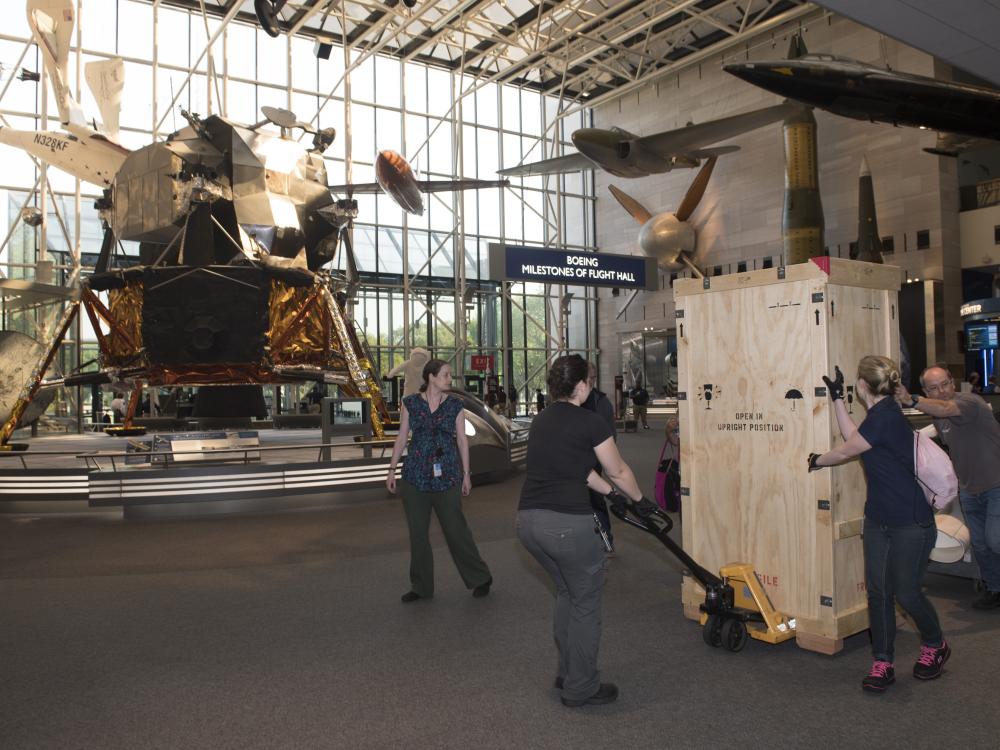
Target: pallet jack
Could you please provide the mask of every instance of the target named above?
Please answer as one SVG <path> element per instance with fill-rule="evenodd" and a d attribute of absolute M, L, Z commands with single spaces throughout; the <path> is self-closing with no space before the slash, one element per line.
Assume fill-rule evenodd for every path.
<path fill-rule="evenodd" d="M 669 536 L 674 523 L 666 513 L 647 500 L 640 507 L 618 492 L 613 492 L 607 496 L 611 512 L 622 521 L 654 536 L 676 557 L 705 591 L 705 601 L 700 606 L 703 637 L 707 645 L 735 652 L 742 650 L 749 637 L 774 644 L 795 638 L 795 620 L 780 613 L 773 606 L 751 565 L 744 563 L 733 563 L 722 567 L 718 576 L 703 568 Z"/>

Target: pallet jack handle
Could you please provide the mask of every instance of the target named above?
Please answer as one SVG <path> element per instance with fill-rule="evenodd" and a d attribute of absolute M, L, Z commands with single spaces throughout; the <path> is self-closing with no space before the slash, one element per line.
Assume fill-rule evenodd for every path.
<path fill-rule="evenodd" d="M 619 492 L 613 492 L 607 496 L 611 512 L 622 521 L 653 535 L 672 553 L 702 586 L 706 591 L 719 590 L 725 585 L 722 579 L 701 566 L 678 544 L 668 536 L 673 527 L 673 521 L 665 512 L 657 508 L 644 514 L 640 513 L 635 504 Z"/>

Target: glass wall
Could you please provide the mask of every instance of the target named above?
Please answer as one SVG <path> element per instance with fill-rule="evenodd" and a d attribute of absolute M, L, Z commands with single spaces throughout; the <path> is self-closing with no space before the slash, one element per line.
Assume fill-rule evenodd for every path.
<path fill-rule="evenodd" d="M 559 102 L 534 91 L 464 78 L 452 71 L 336 46 L 328 60 L 315 57 L 312 38 L 269 37 L 255 26 L 233 21 L 220 31 L 221 20 L 196 13 L 134 0 L 86 0 L 80 12 L 82 51 L 71 53 L 69 81 L 76 81 L 76 65 L 117 55 L 126 60 L 120 143 L 132 149 L 162 138 L 186 124 L 179 110 L 222 115 L 239 122 L 257 122 L 264 104 L 285 108 L 318 127 L 335 127 L 338 136 L 326 154 L 330 185 L 373 181 L 376 152 L 389 148 L 406 156 L 421 179 L 477 178 L 495 180 L 497 169 L 562 154 L 573 130 L 590 124 L 584 113 L 558 120 Z M 489 242 L 594 249 L 593 180 L 577 174 L 563 177 L 515 179 L 508 188 L 425 195 L 423 216 L 407 215 L 386 195 L 357 195 L 359 214 L 354 230 L 354 250 L 364 283 L 355 306 L 356 318 L 384 372 L 404 359 L 411 346 L 427 347 L 461 373 L 468 370 L 472 354 L 494 354 L 504 386 L 522 392 L 544 385 L 545 364 L 562 349 L 587 353 L 596 348 L 596 302 L 592 289 L 520 284 L 509 286 L 510 317 L 505 329 L 503 284 L 487 277 Z M 80 261 L 85 273 L 100 247 L 101 229 L 92 205 L 100 190 L 49 168 L 44 254 L 56 263 L 65 280 Z M 39 166 L 23 152 L 0 145 L 5 167 L 0 180 L 7 197 L 4 230 L 13 226 L 23 203 L 39 207 Z M 57 117 L 44 124 L 40 116 L 42 83 L 4 78 L 0 105 L 1 125 L 25 130 L 58 129 Z M 32 277 L 43 233 L 19 223 L 0 253 L 0 270 L 8 277 Z M 0 60 L 18 61 L 29 70 L 43 71 L 22 13 L 12 13 L 0 41 Z M 79 97 L 88 116 L 97 116 L 97 106 L 84 83 Z M 24 328 L 15 315 L 6 313 L 2 326 Z M 89 348 L 94 336 L 85 325 L 80 335 Z M 50 94 L 49 114 L 58 112 Z M 216 37 L 206 53 L 208 36 Z"/>

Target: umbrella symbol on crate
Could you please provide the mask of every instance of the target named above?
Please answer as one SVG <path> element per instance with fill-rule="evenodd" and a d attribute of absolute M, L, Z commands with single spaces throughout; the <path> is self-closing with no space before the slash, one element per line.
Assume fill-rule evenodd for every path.
<path fill-rule="evenodd" d="M 795 400 L 803 400 L 803 395 L 801 391 L 797 389 L 793 388 L 787 391 L 784 398 L 792 401 L 792 411 L 795 412 Z"/>

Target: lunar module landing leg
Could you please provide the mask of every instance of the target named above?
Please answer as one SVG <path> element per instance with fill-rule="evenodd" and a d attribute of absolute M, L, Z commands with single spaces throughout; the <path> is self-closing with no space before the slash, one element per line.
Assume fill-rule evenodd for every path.
<path fill-rule="evenodd" d="M 669 516 L 659 509 L 645 516 L 639 515 L 632 504 L 619 501 L 611 503 L 610 509 L 619 519 L 656 537 L 684 566 L 705 590 L 705 602 L 700 606 L 704 640 L 709 646 L 723 648 L 732 652 L 740 651 L 746 644 L 748 637 L 774 644 L 795 638 L 795 621 L 776 611 L 750 564 L 738 563 L 723 566 L 717 576 L 702 567 L 669 536 L 673 523 Z"/>
<path fill-rule="evenodd" d="M 22 388 L 8 418 L 0 427 L 0 450 L 8 451 L 13 450 L 25 450 L 28 446 L 24 444 L 12 444 L 8 442 L 22 416 L 41 386 L 45 373 L 51 364 L 64 338 L 78 311 L 80 301 L 77 297 L 71 301 L 64 310 L 55 330 L 55 335 L 50 345 L 32 370 L 27 383 Z"/>

